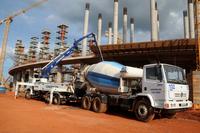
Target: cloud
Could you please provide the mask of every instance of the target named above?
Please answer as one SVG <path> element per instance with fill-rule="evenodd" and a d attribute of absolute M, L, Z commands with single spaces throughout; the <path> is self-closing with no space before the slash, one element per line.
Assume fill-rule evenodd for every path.
<path fill-rule="evenodd" d="M 69 24 L 70 30 L 77 29 L 77 25 L 79 28 L 81 34 L 83 30 L 84 10 L 86 2 L 90 2 L 91 7 L 90 8 L 90 12 L 89 31 L 97 32 L 97 21 L 98 13 L 102 13 L 103 17 L 103 33 L 105 33 L 107 26 L 109 21 L 113 21 L 113 0 L 103 0 L 99 1 L 95 0 L 75 0 L 77 1 L 69 0 L 59 0 L 55 1 L 49 1 L 48 8 L 54 11 L 54 15 L 50 14 L 47 19 L 60 19 Z M 187 0 L 176 0 L 176 2 L 173 0 L 158 0 L 158 8 L 160 16 L 160 29 L 161 39 L 167 39 L 178 38 L 182 37 L 182 33 L 178 33 L 183 31 L 182 18 L 182 11 L 187 8 Z M 150 26 L 150 0 L 119 0 L 119 29 L 122 29 L 122 11 L 124 6 L 127 6 L 129 19 L 134 16 L 135 20 L 135 26 L 136 37 L 139 37 L 141 33 L 146 34 L 145 37 L 146 40 L 150 40 Z M 141 41 L 142 38 L 137 39 Z"/>
<path fill-rule="evenodd" d="M 52 14 L 48 15 L 45 19 L 46 21 L 55 22 L 59 20 L 60 18 L 54 14 Z"/>
<path fill-rule="evenodd" d="M 32 16 L 26 14 L 23 14 L 19 16 L 23 19 L 23 22 L 25 22 L 30 25 L 36 22 L 36 19 Z"/>

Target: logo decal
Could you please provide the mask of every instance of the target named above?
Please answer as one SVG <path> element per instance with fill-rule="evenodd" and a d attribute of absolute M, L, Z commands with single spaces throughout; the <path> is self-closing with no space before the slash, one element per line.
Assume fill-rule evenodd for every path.
<path fill-rule="evenodd" d="M 171 92 L 172 91 L 175 89 L 175 85 L 173 84 L 169 84 L 169 88 Z"/>

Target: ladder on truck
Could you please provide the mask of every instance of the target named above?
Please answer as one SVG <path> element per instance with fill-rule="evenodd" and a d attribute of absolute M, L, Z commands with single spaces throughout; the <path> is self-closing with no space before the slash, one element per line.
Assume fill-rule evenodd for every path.
<path fill-rule="evenodd" d="M 100 49 L 97 44 L 96 38 L 94 33 L 90 33 L 85 36 L 84 36 L 79 39 L 74 41 L 73 45 L 62 53 L 60 54 L 52 60 L 45 66 L 42 69 L 40 78 L 39 82 L 28 83 L 22 82 L 17 82 L 15 92 L 15 98 L 17 98 L 19 91 L 20 86 L 26 86 L 25 89 L 25 91 L 28 87 L 30 90 L 30 94 L 33 95 L 33 87 L 35 90 L 48 91 L 50 94 L 50 98 L 49 102 L 51 105 L 53 98 L 53 94 L 55 91 L 59 92 L 63 92 L 74 93 L 74 87 L 73 85 L 69 83 L 65 84 L 59 84 L 55 83 L 41 82 L 43 78 L 43 80 L 47 78 L 48 78 L 49 74 L 53 68 L 59 64 L 61 60 L 69 56 L 73 53 L 74 49 L 78 47 L 79 42 L 87 38 L 93 38 L 93 43 L 95 43 L 95 44 L 99 50 L 101 58 L 102 61 L 103 59 Z"/>

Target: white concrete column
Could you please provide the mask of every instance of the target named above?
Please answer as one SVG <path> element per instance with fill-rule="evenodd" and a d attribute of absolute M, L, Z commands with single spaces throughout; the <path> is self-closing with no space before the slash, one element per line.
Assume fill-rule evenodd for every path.
<path fill-rule="evenodd" d="M 184 31 L 184 38 L 189 39 L 189 24 L 188 15 L 187 11 L 183 11 L 183 17 Z"/>
<path fill-rule="evenodd" d="M 98 41 L 97 39 L 98 43 L 97 41 L 98 45 L 101 45 L 102 33 L 102 14 L 99 14 L 98 17 L 98 28 L 97 32 L 98 38 L 97 36 Z"/>
<path fill-rule="evenodd" d="M 59 65 L 57 68 L 56 81 L 56 83 L 62 83 L 62 65 Z"/>
<path fill-rule="evenodd" d="M 127 23 L 128 20 L 127 9 L 125 6 L 123 9 L 123 43 L 127 43 L 127 25 L 128 21 Z"/>
<path fill-rule="evenodd" d="M 88 30 L 89 18 L 89 12 L 90 4 L 88 3 L 86 3 L 85 10 L 84 24 L 83 35 L 84 36 L 88 34 Z M 82 47 L 82 56 L 86 56 L 87 52 L 87 38 L 83 40 Z"/>
<path fill-rule="evenodd" d="M 151 20 L 151 41 L 157 41 L 158 40 L 157 27 L 157 12 L 156 8 L 157 10 L 157 5 L 155 0 L 151 0 L 150 8 Z"/>
<path fill-rule="evenodd" d="M 113 25 L 113 43 L 116 44 L 117 44 L 118 36 L 118 0 L 114 0 L 114 12 Z"/>
<path fill-rule="evenodd" d="M 195 33 L 194 18 L 194 5 L 193 0 L 188 0 L 188 7 L 189 21 L 189 26 L 190 38 L 195 38 Z"/>
<path fill-rule="evenodd" d="M 131 18 L 130 21 L 130 42 L 134 42 L 134 35 L 135 37 L 134 32 L 134 18 Z"/>
<path fill-rule="evenodd" d="M 112 44 L 112 22 L 109 22 L 108 25 L 108 44 Z"/>
<path fill-rule="evenodd" d="M 160 35 L 160 20 L 158 12 L 158 9 L 157 12 L 157 37 L 159 41 Z"/>

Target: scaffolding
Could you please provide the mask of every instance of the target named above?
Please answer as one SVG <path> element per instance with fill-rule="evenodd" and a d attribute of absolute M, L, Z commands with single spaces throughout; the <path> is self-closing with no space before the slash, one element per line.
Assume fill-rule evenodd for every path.
<path fill-rule="evenodd" d="M 14 65 L 16 66 L 20 65 L 24 63 L 25 59 L 24 56 L 25 58 L 24 50 L 24 46 L 22 42 L 22 40 L 17 40 L 15 47 L 15 61 Z"/>
<path fill-rule="evenodd" d="M 31 40 L 28 54 L 28 62 L 36 62 L 37 60 L 37 56 L 36 58 L 37 55 L 38 41 L 39 38 L 35 37 L 31 37 Z"/>
<path fill-rule="evenodd" d="M 45 60 L 49 60 L 50 59 L 49 48 L 49 47 L 50 34 L 52 34 L 47 30 L 46 30 L 42 32 L 42 36 L 43 36 L 42 38 L 43 42 L 42 40 L 40 50 L 39 57 L 40 62 L 41 61 Z"/>
<path fill-rule="evenodd" d="M 56 46 L 54 51 L 54 55 L 55 57 L 59 55 L 60 53 L 65 51 L 69 46 L 67 46 L 67 42 L 66 41 L 68 32 L 68 28 L 70 28 L 66 25 L 62 24 L 58 26 L 58 32 L 57 30 L 58 37 L 56 37 L 57 41 Z"/>

